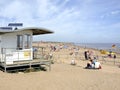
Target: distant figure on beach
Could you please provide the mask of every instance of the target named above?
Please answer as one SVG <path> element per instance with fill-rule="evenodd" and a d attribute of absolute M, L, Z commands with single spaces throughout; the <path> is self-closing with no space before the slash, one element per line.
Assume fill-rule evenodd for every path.
<path fill-rule="evenodd" d="M 76 65 L 76 63 L 74 59 L 71 60 L 71 65 Z"/>
<path fill-rule="evenodd" d="M 51 58 L 52 60 L 53 55 L 51 52 L 49 55 L 50 60 Z"/>
<path fill-rule="evenodd" d="M 114 54 L 113 58 L 116 59 L 116 54 Z"/>
<path fill-rule="evenodd" d="M 110 58 L 112 58 L 112 51 L 110 49 L 108 56 Z"/>
<path fill-rule="evenodd" d="M 36 58 L 36 54 L 38 50 L 36 49 L 38 48 L 33 48 L 33 58 Z"/>
<path fill-rule="evenodd" d="M 93 59 L 94 65 L 97 60 L 97 58 L 95 56 Z"/>
<path fill-rule="evenodd" d="M 85 60 L 88 60 L 88 51 L 86 51 L 84 52 Z"/>
<path fill-rule="evenodd" d="M 77 48 L 75 48 L 74 51 L 75 56 L 77 56 L 79 51 L 79 49 Z"/>
<path fill-rule="evenodd" d="M 88 57 L 92 57 L 94 53 L 93 53 L 92 49 L 91 51 L 88 51 Z"/>

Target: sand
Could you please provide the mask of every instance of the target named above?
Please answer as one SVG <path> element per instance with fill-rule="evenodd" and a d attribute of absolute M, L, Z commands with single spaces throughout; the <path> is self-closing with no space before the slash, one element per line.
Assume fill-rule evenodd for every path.
<path fill-rule="evenodd" d="M 77 65 L 73 66 L 74 65 L 70 65 L 70 59 L 69 57 L 65 58 L 58 57 L 60 61 L 57 60 L 53 65 L 52 63 L 52 67 L 51 71 L 44 71 L 25 73 L 21 73 L 23 72 L 11 74 L 12 73 L 5 73 L 1 71 L 0 72 L 0 90 L 120 90 L 120 69 L 117 65 L 107 64 L 103 63 L 102 65 L 102 69 L 98 70 L 96 70 L 84 69 L 84 68 L 86 65 L 87 61 L 84 60 L 79 58 L 77 60 L 76 58 Z M 55 52 L 53 53 L 57 53 L 59 52 Z M 67 52 L 66 50 L 65 54 Z"/>

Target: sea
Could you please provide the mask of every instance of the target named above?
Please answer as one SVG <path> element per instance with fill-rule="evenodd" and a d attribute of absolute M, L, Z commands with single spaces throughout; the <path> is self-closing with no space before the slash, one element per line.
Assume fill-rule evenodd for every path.
<path fill-rule="evenodd" d="M 120 53 L 120 43 L 74 43 L 75 45 L 84 47 L 85 48 L 91 48 L 101 50 L 110 50 L 114 52 Z M 114 46 L 114 47 L 113 48 L 113 46 Z"/>

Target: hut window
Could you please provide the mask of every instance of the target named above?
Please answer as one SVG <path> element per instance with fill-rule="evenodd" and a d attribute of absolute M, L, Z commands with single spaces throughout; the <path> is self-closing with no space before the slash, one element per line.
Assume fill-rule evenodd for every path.
<path fill-rule="evenodd" d="M 23 36 L 21 35 L 17 35 L 17 49 L 20 49 L 20 51 L 23 47 Z"/>
<path fill-rule="evenodd" d="M 31 43 L 31 35 L 30 34 L 26 34 L 24 37 L 25 43 L 25 49 L 26 49 L 30 48 L 31 44 L 30 41 Z"/>

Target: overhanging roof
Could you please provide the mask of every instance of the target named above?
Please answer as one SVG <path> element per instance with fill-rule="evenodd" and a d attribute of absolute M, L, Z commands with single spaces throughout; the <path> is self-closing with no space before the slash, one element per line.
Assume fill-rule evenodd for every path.
<path fill-rule="evenodd" d="M 14 32 L 23 31 L 32 31 L 33 33 L 33 35 L 48 34 L 52 33 L 54 32 L 47 29 L 43 28 L 29 27 L 30 28 L 25 28 L 14 30 L 0 30 L 0 34 L 10 33 Z"/>

